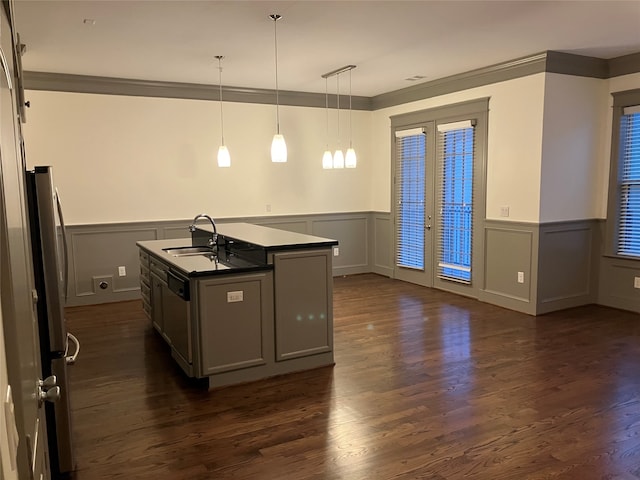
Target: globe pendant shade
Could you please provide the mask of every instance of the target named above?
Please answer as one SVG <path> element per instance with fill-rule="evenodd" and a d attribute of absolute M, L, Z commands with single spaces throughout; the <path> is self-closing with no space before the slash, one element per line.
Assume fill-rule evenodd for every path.
<path fill-rule="evenodd" d="M 287 149 L 285 141 L 283 135 L 279 134 L 275 134 L 272 141 L 271 150 L 271 156 L 272 162 L 277 163 L 282 163 L 287 162 Z"/>
<path fill-rule="evenodd" d="M 231 162 L 230 155 L 228 148 L 224 145 L 220 145 L 217 156 L 218 167 L 230 167 Z"/>

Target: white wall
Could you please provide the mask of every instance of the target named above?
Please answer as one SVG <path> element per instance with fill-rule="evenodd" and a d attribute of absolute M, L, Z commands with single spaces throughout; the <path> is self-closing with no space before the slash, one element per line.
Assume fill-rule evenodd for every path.
<path fill-rule="evenodd" d="M 529 76 L 379 110 L 373 113 L 372 131 L 372 210 L 390 212 L 391 157 L 390 116 L 486 97 L 489 97 L 486 212 L 487 218 L 500 218 L 500 206 L 510 206 L 510 220 L 537 222 L 539 217 L 542 134 L 545 77 L 543 73 Z"/>
<path fill-rule="evenodd" d="M 334 171 L 321 169 L 321 159 L 326 143 L 326 110 L 319 108 L 280 106 L 281 130 L 287 142 L 290 160 L 285 164 L 273 164 L 270 160 L 270 143 L 275 130 L 275 106 L 224 102 L 225 141 L 231 153 L 233 166 L 228 170 L 216 167 L 217 149 L 220 143 L 219 102 L 192 100 L 37 91 L 27 91 L 26 97 L 31 103 L 24 131 L 28 165 L 53 165 L 68 224 L 184 219 L 203 212 L 218 218 L 241 216 L 268 215 L 266 206 L 271 205 L 271 215 L 363 211 L 370 211 L 371 165 L 371 112 L 353 111 L 353 140 L 359 163 L 356 169 Z M 341 117 L 342 148 L 348 146 L 348 112 L 343 110 Z M 330 116 L 331 134 L 335 137 L 336 110 Z"/>
<path fill-rule="evenodd" d="M 543 134 L 542 145 L 542 165 L 539 221 L 544 222 L 597 218 L 602 218 L 603 207 L 606 203 L 607 190 L 603 188 L 602 178 L 609 163 L 607 157 L 602 155 L 604 139 L 609 135 L 606 126 L 605 116 L 611 112 L 607 108 L 607 80 L 549 73 L 546 77 L 545 85 Z"/>
<path fill-rule="evenodd" d="M 390 116 L 476 99 L 490 96 L 489 106 L 486 207 L 488 219 L 500 219 L 500 206 L 510 206 L 510 220 L 532 222 L 605 217 L 610 148 L 611 98 L 607 93 L 640 87 L 640 73 L 606 80 L 542 73 L 371 112 L 353 111 L 353 135 L 359 161 L 357 170 L 327 171 L 321 169 L 321 156 L 326 144 L 326 112 L 323 108 L 281 107 L 281 128 L 289 147 L 289 163 L 280 165 L 269 162 L 269 148 L 275 125 L 275 108 L 271 105 L 225 103 L 225 139 L 232 155 L 232 169 L 219 169 L 214 162 L 219 140 L 219 103 L 206 101 L 34 91 L 26 92 L 31 105 L 24 128 L 28 165 L 54 164 L 56 179 L 64 201 L 68 224 L 146 220 L 183 219 L 204 211 L 218 218 L 269 214 L 265 206 L 271 205 L 271 215 L 363 211 L 390 211 L 391 167 Z M 341 111 L 342 146 L 348 143 L 348 113 Z M 330 111 L 331 145 L 335 147 L 336 111 Z"/>

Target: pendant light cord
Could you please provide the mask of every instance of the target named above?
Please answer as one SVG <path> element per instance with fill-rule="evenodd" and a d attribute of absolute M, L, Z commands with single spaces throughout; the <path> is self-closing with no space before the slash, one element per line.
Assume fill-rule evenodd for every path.
<path fill-rule="evenodd" d="M 351 79 L 352 75 L 351 74 L 351 68 L 349 71 L 349 138 L 350 142 L 349 143 L 351 149 L 352 145 L 352 93 L 351 86 L 352 88 Z"/>
<path fill-rule="evenodd" d="M 337 81 L 337 136 L 338 148 L 340 145 L 340 91 L 339 74 L 336 75 Z"/>
<path fill-rule="evenodd" d="M 280 134 L 279 127 L 279 99 L 278 76 L 278 57 L 277 34 L 277 20 L 282 16 L 275 14 L 270 16 L 274 22 L 274 34 L 275 56 L 275 75 L 276 97 L 276 114 L 277 134 Z"/>
<path fill-rule="evenodd" d="M 222 69 L 221 64 L 222 56 L 218 56 L 219 70 L 219 96 L 220 106 L 221 128 L 221 142 L 224 146 L 224 133 L 223 112 L 223 108 L 222 101 L 223 103 L 222 90 Z"/>
<path fill-rule="evenodd" d="M 328 77 L 325 77 L 325 96 L 326 118 L 326 133 L 327 149 L 328 151 L 329 141 L 329 114 L 328 93 Z"/>

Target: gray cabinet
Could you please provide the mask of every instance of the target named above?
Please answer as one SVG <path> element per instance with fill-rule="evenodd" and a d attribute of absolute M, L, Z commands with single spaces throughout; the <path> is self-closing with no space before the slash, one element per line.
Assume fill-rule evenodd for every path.
<path fill-rule="evenodd" d="M 149 265 L 149 255 L 142 250 L 139 251 L 140 267 L 140 277 L 139 275 L 140 282 L 141 296 L 143 309 L 148 318 L 151 319 L 151 279 Z"/>
<path fill-rule="evenodd" d="M 175 240 L 146 241 L 138 243 L 148 255 L 150 286 L 150 309 L 153 325 L 170 345 L 173 358 L 190 377 L 207 378 L 210 389 L 333 364 L 332 244 L 320 238 L 322 245 L 309 246 L 306 242 L 317 242 L 317 237 L 303 236 L 301 245 L 288 243 L 290 233 L 253 226 L 248 233 L 260 239 L 269 246 L 228 238 L 224 254 L 239 258 L 235 264 L 227 260 L 214 263 L 209 259 L 191 256 L 173 257 L 165 251 L 180 244 Z M 190 297 L 179 295 L 181 285 L 175 281 L 181 274 L 184 287 L 188 285 Z M 198 245 L 193 238 L 187 246 Z M 258 252 L 260 261 L 251 257 Z"/>
<path fill-rule="evenodd" d="M 163 301 L 163 290 L 166 286 L 166 283 L 161 280 L 156 274 L 151 274 L 151 318 L 153 327 L 162 335 L 164 328 Z"/>
<path fill-rule="evenodd" d="M 197 281 L 197 328 L 199 359 L 199 374 L 206 376 L 268 364 L 273 357 L 273 297 L 271 272 L 260 272 L 207 278 Z"/>
<path fill-rule="evenodd" d="M 300 250 L 273 254 L 275 295 L 275 330 L 276 360 L 281 361 L 329 352 L 333 351 L 333 318 L 331 249 L 321 249 L 319 250 Z"/>

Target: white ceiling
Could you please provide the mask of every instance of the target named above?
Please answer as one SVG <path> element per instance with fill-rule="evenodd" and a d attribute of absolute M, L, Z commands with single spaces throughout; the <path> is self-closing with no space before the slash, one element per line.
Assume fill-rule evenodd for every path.
<path fill-rule="evenodd" d="M 549 50 L 554 50 L 608 59 L 640 51 L 640 0 L 613 1 L 310 1 L 72 0 L 15 0 L 15 21 L 23 43 L 27 48 L 23 61 L 23 70 L 190 83 L 218 84 L 217 55 L 223 55 L 223 85 L 274 89 L 274 23 L 267 15 L 278 12 L 283 18 L 278 22 L 279 86 L 283 90 L 325 92 L 325 83 L 322 74 L 348 64 L 358 66 L 352 73 L 353 95 L 371 96 L 413 85 L 407 78 L 417 75 L 427 77 L 417 82 L 428 81 Z M 346 93 L 347 77 L 341 76 L 341 92 Z M 332 78 L 328 91 L 335 92 L 336 86 Z M 85 19 L 95 20 L 95 24 L 83 23 Z"/>

